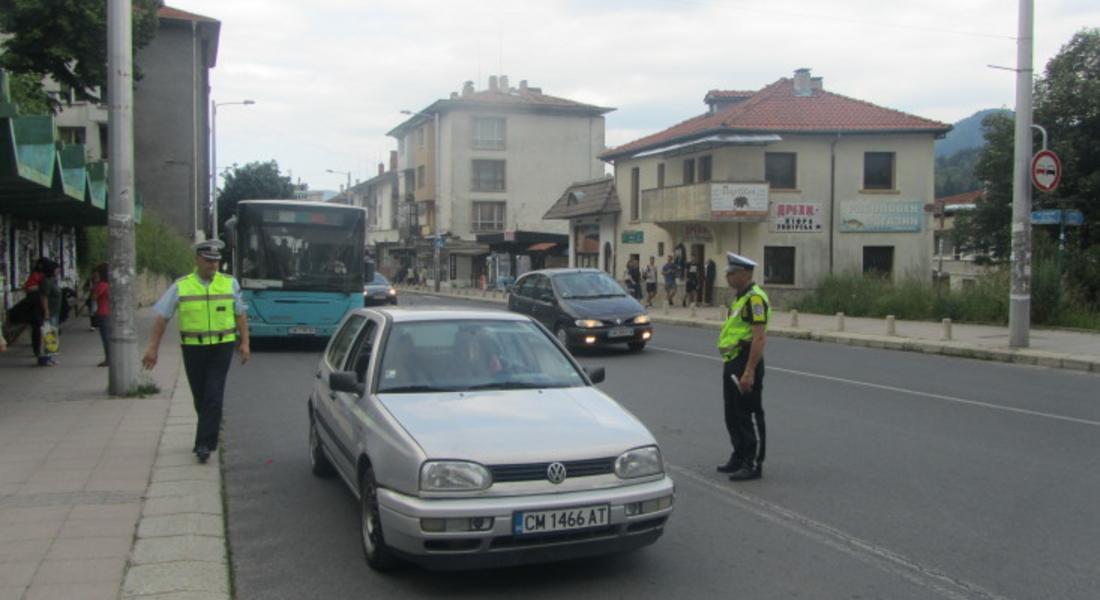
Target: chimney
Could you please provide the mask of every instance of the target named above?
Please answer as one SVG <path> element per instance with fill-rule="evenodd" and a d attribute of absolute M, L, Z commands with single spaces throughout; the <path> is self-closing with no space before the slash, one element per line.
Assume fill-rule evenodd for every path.
<path fill-rule="evenodd" d="M 398 153 L 396 150 L 391 150 L 389 157 L 389 167 L 390 171 L 397 171 Z"/>
<path fill-rule="evenodd" d="M 811 84 L 810 68 L 800 68 L 795 71 L 793 80 L 794 96 L 799 97 L 809 97 L 813 95 Z"/>
<path fill-rule="evenodd" d="M 490 75 L 488 81 L 489 91 L 494 91 L 492 92 L 498 91 L 498 77 L 495 75 Z"/>
<path fill-rule="evenodd" d="M 383 162 L 379 162 L 378 165 L 378 173 L 376 173 L 380 176 L 384 174 L 385 170 L 385 165 Z"/>
<path fill-rule="evenodd" d="M 467 97 L 471 96 L 474 92 L 474 85 L 473 81 L 466 81 L 463 86 L 462 93 L 462 97 Z"/>
<path fill-rule="evenodd" d="M 506 75 L 500 75 L 500 90 L 506 93 L 510 92 L 508 76 Z"/>
<path fill-rule="evenodd" d="M 458 92 L 451 92 L 450 96 L 450 100 L 456 100 L 460 97 L 459 96 Z"/>
<path fill-rule="evenodd" d="M 818 92 L 823 91 L 823 77 L 811 77 L 811 89 Z"/>
<path fill-rule="evenodd" d="M 527 92 L 528 88 L 528 84 L 527 80 L 521 80 L 519 84 L 519 89 L 521 93 L 523 93 Z"/>

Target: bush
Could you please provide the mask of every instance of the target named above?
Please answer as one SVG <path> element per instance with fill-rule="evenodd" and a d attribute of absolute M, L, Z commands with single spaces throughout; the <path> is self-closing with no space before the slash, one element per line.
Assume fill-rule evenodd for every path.
<path fill-rule="evenodd" d="M 142 222 L 135 227 L 135 254 L 137 270 L 163 275 L 173 279 L 190 272 L 193 268 L 193 253 L 189 242 L 147 211 Z M 84 229 L 79 241 L 80 245 L 78 251 L 81 273 L 87 273 L 94 265 L 108 261 L 108 227 L 89 227 Z"/>

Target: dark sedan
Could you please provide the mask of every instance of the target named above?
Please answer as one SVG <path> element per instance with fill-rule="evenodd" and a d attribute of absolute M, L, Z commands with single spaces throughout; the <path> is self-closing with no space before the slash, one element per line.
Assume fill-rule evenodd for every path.
<path fill-rule="evenodd" d="M 553 332 L 566 347 L 577 347 L 625 343 L 631 350 L 640 351 L 653 336 L 651 321 L 644 308 L 637 300 L 627 294 L 617 282 L 604 272 L 596 269 L 546 269 L 525 274 L 517 280 L 510 293 L 508 303 L 509 309 L 533 317 Z"/>
<path fill-rule="evenodd" d="M 364 301 L 364 306 L 381 305 L 389 304 L 392 305 L 397 305 L 397 291 L 385 277 L 379 273 L 375 272 L 372 279 L 364 285 L 363 297 Z"/>

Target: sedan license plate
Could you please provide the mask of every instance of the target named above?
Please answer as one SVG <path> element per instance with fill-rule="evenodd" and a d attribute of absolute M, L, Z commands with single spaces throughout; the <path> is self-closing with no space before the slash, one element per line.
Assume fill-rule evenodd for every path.
<path fill-rule="evenodd" d="M 377 292 L 372 296 L 376 299 L 386 299 L 388 295 L 387 292 Z"/>
<path fill-rule="evenodd" d="M 289 327 L 288 330 L 288 334 L 293 335 L 315 335 L 317 331 L 316 328 L 310 327 Z"/>
<path fill-rule="evenodd" d="M 634 329 L 631 327 L 615 327 L 610 329 L 608 333 L 608 337 L 626 337 L 634 335 Z"/>
<path fill-rule="evenodd" d="M 567 530 L 574 530 L 609 525 L 609 505 L 597 505 L 544 511 L 518 512 L 514 514 L 513 529 L 515 535 L 535 534 Z"/>

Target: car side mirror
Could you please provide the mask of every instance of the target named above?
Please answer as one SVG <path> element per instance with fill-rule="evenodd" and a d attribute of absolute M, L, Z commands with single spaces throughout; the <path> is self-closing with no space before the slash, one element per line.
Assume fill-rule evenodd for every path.
<path fill-rule="evenodd" d="M 342 371 L 335 371 L 330 373 L 329 378 L 329 383 L 330 389 L 334 392 L 345 392 L 360 395 L 364 392 L 365 386 L 359 383 L 357 376 L 354 372 Z"/>
<path fill-rule="evenodd" d="M 594 367 L 590 369 L 584 366 L 584 370 L 593 384 L 601 383 L 606 379 L 605 367 Z"/>

